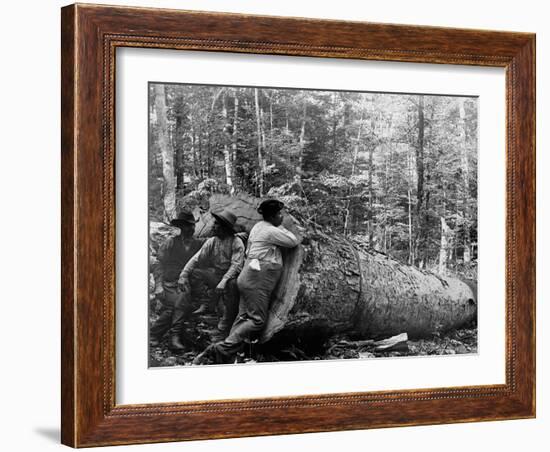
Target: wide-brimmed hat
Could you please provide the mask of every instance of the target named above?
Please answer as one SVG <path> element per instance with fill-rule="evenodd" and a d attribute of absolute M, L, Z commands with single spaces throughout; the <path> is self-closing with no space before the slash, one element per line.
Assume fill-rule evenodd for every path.
<path fill-rule="evenodd" d="M 222 224 L 230 229 L 231 231 L 236 232 L 235 227 L 237 219 L 236 215 L 227 209 L 216 212 L 211 212 L 212 216 Z"/>
<path fill-rule="evenodd" d="M 170 225 L 177 227 L 190 224 L 193 225 L 196 223 L 193 213 L 185 210 L 180 212 L 178 216 L 174 219 L 170 221 Z"/>
<path fill-rule="evenodd" d="M 258 212 L 263 215 L 272 215 L 278 212 L 284 208 L 284 203 L 278 200 L 274 199 L 267 199 L 260 203 L 259 207 L 257 209 Z"/>

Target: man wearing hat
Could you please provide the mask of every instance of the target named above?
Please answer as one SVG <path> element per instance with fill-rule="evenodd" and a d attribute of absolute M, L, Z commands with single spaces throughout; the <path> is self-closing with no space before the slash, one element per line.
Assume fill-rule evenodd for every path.
<path fill-rule="evenodd" d="M 283 217 L 282 212 L 284 204 L 276 199 L 269 199 L 260 204 L 257 211 L 263 216 L 263 220 L 254 225 L 249 235 L 247 247 L 247 256 L 244 267 L 238 278 L 237 282 L 240 295 L 239 312 L 226 339 L 211 346 L 203 354 L 213 354 L 216 363 L 232 363 L 245 341 L 252 339 L 263 330 L 267 320 L 270 301 L 272 293 L 276 286 L 282 272 L 283 264 L 281 248 L 294 248 L 300 243 L 295 235 L 282 226 Z"/>
<path fill-rule="evenodd" d="M 180 229 L 180 234 L 167 240 L 160 248 L 157 255 L 162 273 L 162 280 L 164 295 L 163 306 L 159 317 L 150 330 L 150 342 L 152 346 L 157 346 L 165 333 L 170 330 L 169 346 L 175 350 L 182 350 L 181 335 L 185 313 L 181 305 L 181 298 L 182 294 L 178 287 L 178 278 L 181 271 L 190 258 L 200 249 L 202 242 L 193 237 L 196 221 L 192 213 L 184 210 L 180 212 L 177 218 L 173 219 L 170 224 Z"/>
<path fill-rule="evenodd" d="M 210 212 L 214 218 L 213 232 L 214 237 L 209 238 L 200 249 L 187 263 L 180 274 L 178 283 L 183 292 L 182 303 L 185 307 L 191 305 L 193 293 L 202 285 L 215 289 L 215 293 L 223 299 L 223 313 L 217 327 L 222 334 L 227 334 L 236 316 L 238 308 L 238 294 L 236 279 L 243 266 L 245 249 L 243 241 L 235 235 L 236 217 L 230 210 L 226 209 L 220 212 Z M 202 307 L 196 313 L 202 312 Z"/>

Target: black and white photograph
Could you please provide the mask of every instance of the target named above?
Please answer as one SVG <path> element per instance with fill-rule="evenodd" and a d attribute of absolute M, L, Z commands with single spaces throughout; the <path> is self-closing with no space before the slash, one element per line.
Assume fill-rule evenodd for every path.
<path fill-rule="evenodd" d="M 142 301 L 148 303 L 148 367 L 250 364 L 303 361 L 461 355 L 478 353 L 477 297 L 478 169 L 478 97 L 433 93 L 362 92 L 272 87 L 187 84 L 151 81 L 148 85 L 148 151 L 149 291 Z"/>

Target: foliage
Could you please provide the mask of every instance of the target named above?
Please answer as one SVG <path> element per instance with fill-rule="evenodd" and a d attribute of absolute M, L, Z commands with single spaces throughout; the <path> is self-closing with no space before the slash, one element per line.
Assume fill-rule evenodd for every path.
<path fill-rule="evenodd" d="M 291 211 L 313 227 L 361 239 L 369 246 L 402 261 L 425 268 L 457 268 L 477 259 L 477 98 L 462 97 L 213 86 L 165 84 L 166 111 L 155 111 L 154 85 L 150 85 L 149 184 L 150 218 L 162 221 L 164 189 L 160 140 L 158 136 L 157 115 L 165 115 L 168 128 L 170 151 L 174 153 L 177 207 L 200 208 L 205 194 L 217 192 L 243 192 L 256 196 L 280 197 Z M 448 227 L 448 232 L 442 233 L 441 218 Z"/>

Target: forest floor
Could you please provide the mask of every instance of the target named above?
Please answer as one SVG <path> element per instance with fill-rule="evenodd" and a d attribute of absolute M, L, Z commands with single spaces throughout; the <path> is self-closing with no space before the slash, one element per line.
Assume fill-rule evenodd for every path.
<path fill-rule="evenodd" d="M 267 348 L 257 344 L 246 344 L 242 353 L 237 356 L 237 362 L 242 363 L 292 361 L 302 361 L 340 359 L 366 359 L 392 357 L 442 355 L 452 355 L 477 353 L 477 325 L 469 325 L 469 327 L 450 331 L 443 334 L 435 334 L 430 337 L 419 339 L 409 340 L 395 351 L 376 351 L 374 344 L 364 340 L 358 341 L 354 340 L 347 335 L 335 335 L 324 340 L 317 349 L 317 353 L 306 353 L 304 349 L 295 344 L 286 345 L 278 349 L 271 347 Z M 194 359 L 212 342 L 220 339 L 216 326 L 217 322 L 217 316 L 215 312 L 209 312 L 204 315 L 198 316 L 186 324 L 186 328 L 183 335 L 183 342 L 187 349 L 181 352 L 175 352 L 170 349 L 168 343 L 168 334 L 158 346 L 150 346 L 149 353 L 149 367 L 163 367 L 192 365 Z M 159 313 L 152 313 L 152 322 L 157 317 Z"/>

